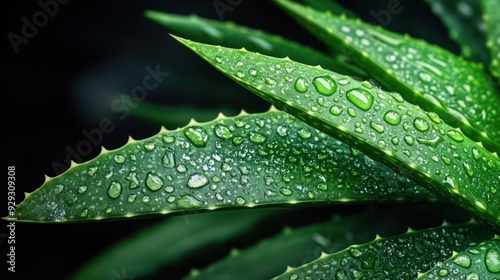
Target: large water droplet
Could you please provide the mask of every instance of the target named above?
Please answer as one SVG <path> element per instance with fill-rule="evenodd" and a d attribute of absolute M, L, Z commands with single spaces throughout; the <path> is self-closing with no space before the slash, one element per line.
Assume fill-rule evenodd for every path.
<path fill-rule="evenodd" d="M 184 133 L 187 139 L 193 144 L 198 147 L 205 147 L 208 138 L 208 134 L 204 128 L 200 127 L 192 126 L 194 127 L 188 127 L 184 129 Z"/>
<path fill-rule="evenodd" d="M 372 121 L 371 123 L 370 121 L 370 127 L 376 131 L 381 134 L 385 131 L 385 127 L 383 125 L 376 123 Z"/>
<path fill-rule="evenodd" d="M 283 125 L 279 125 L 277 128 L 277 131 L 278 135 L 282 136 L 283 137 L 287 135 L 287 127 Z"/>
<path fill-rule="evenodd" d="M 126 160 L 125 156 L 121 155 L 115 155 L 114 159 L 116 163 L 120 164 L 125 162 L 125 158 Z"/>
<path fill-rule="evenodd" d="M 226 140 L 230 139 L 233 135 L 230 129 L 228 127 L 219 124 L 215 126 L 214 130 L 216 135 L 220 138 Z"/>
<path fill-rule="evenodd" d="M 470 268 L 471 264 L 471 259 L 466 255 L 459 255 L 452 261 L 456 264 L 462 267 L 466 268 Z"/>
<path fill-rule="evenodd" d="M 187 196 L 182 196 L 181 198 L 177 200 L 177 206 L 182 209 L 187 209 L 194 208 L 198 207 L 202 205 L 202 202 L 193 197 L 189 196 L 185 195 Z"/>
<path fill-rule="evenodd" d="M 337 85 L 335 81 L 329 76 L 320 76 L 322 77 L 317 77 L 313 79 L 313 84 L 318 92 L 323 95 L 328 96 L 329 96 L 335 93 L 337 89 Z"/>
<path fill-rule="evenodd" d="M 96 173 L 98 171 L 98 167 L 94 166 L 90 167 L 89 167 L 88 171 L 88 175 L 93 177 Z"/>
<path fill-rule="evenodd" d="M 432 139 L 417 138 L 417 141 L 418 143 L 433 147 L 435 148 L 436 147 L 442 142 L 445 140 L 443 138 L 439 136 L 436 136 Z"/>
<path fill-rule="evenodd" d="M 128 202 L 133 203 L 135 201 L 136 197 L 136 195 L 134 194 L 130 194 L 127 199 Z"/>
<path fill-rule="evenodd" d="M 362 89 L 352 89 L 348 91 L 347 90 L 346 96 L 349 101 L 357 107 L 362 110 L 367 111 L 371 108 L 372 104 L 373 104 L 374 98 L 372 94 L 366 90 Z"/>
<path fill-rule="evenodd" d="M 61 193 L 64 189 L 64 185 L 60 184 L 56 184 L 58 185 L 55 185 L 54 189 L 54 193 L 57 194 Z"/>
<path fill-rule="evenodd" d="M 292 190 L 288 188 L 280 188 L 279 192 L 280 190 L 280 194 L 281 193 L 286 196 L 288 196 L 293 194 Z"/>
<path fill-rule="evenodd" d="M 163 158 L 162 159 L 162 164 L 167 168 L 172 168 L 175 166 L 175 162 L 174 155 L 173 151 L 169 150 L 165 153 L 165 154 Z"/>
<path fill-rule="evenodd" d="M 152 142 L 149 142 L 145 144 L 144 147 L 146 150 L 151 151 L 155 149 L 156 145 Z"/>
<path fill-rule="evenodd" d="M 407 145 L 411 146 L 414 145 L 414 138 L 412 136 L 408 135 L 404 137 L 404 141 L 405 141 Z"/>
<path fill-rule="evenodd" d="M 498 250 L 494 249 L 488 249 L 485 255 L 485 264 L 489 272 L 494 273 L 499 273 L 500 271 L 500 253 Z"/>
<path fill-rule="evenodd" d="M 242 205 L 246 203 L 244 202 L 246 202 L 244 198 L 240 197 L 237 197 L 236 199 L 236 203 L 239 205 Z"/>
<path fill-rule="evenodd" d="M 87 190 L 87 186 L 80 186 L 79 188 L 78 186 L 77 192 L 81 194 L 85 193 Z"/>
<path fill-rule="evenodd" d="M 310 138 L 312 134 L 311 133 L 308 129 L 303 128 L 298 131 L 299 138 L 300 136 L 302 139 L 306 139 Z"/>
<path fill-rule="evenodd" d="M 358 248 L 352 247 L 354 248 L 349 249 L 349 253 L 352 257 L 357 258 L 361 256 L 362 254 L 362 253 Z"/>
<path fill-rule="evenodd" d="M 192 188 L 200 188 L 207 185 L 209 182 L 208 178 L 202 174 L 196 173 L 190 176 L 187 183 L 187 187 Z"/>
<path fill-rule="evenodd" d="M 159 176 L 156 174 L 151 172 L 147 174 L 145 182 L 147 187 L 151 190 L 154 191 L 156 191 L 162 188 L 164 183 L 163 179 Z"/>
<path fill-rule="evenodd" d="M 266 138 L 265 136 L 259 133 L 250 132 L 250 141 L 256 144 L 261 144 L 265 142 Z"/>
<path fill-rule="evenodd" d="M 139 181 L 135 172 L 131 172 L 127 175 L 126 179 L 130 181 L 130 183 L 129 187 L 132 189 L 133 189 L 139 186 Z"/>
<path fill-rule="evenodd" d="M 452 139 L 458 142 L 460 142 L 464 140 L 464 136 L 459 131 L 453 130 L 451 130 L 447 132 L 447 135 Z"/>
<path fill-rule="evenodd" d="M 395 111 L 390 110 L 386 112 L 383 118 L 385 122 L 386 122 L 391 125 L 398 125 L 401 121 L 401 117 L 399 113 Z"/>
<path fill-rule="evenodd" d="M 342 107 L 335 105 L 330 108 L 330 113 L 335 116 L 339 116 L 343 111 Z"/>
<path fill-rule="evenodd" d="M 413 123 L 414 127 L 418 130 L 424 132 L 428 130 L 429 128 L 429 123 L 427 121 L 420 117 L 416 117 Z"/>
<path fill-rule="evenodd" d="M 454 189 L 458 189 L 459 184 L 458 184 L 457 180 L 448 176 L 446 176 L 445 181 L 444 179 L 443 184 L 449 188 Z"/>
<path fill-rule="evenodd" d="M 299 77 L 296 81 L 294 86 L 296 91 L 303 93 L 307 92 L 308 88 L 308 84 L 306 79 L 302 77 Z"/>
<path fill-rule="evenodd" d="M 113 181 L 109 186 L 107 192 L 109 196 L 110 197 L 114 199 L 119 197 L 120 196 L 122 191 L 122 187 L 120 183 L 116 181 Z"/>

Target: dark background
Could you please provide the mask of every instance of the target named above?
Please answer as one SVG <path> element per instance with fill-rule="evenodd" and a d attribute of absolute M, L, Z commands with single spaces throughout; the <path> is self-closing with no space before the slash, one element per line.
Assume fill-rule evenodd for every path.
<path fill-rule="evenodd" d="M 270 106 L 224 77 L 184 47 L 168 36 L 168 31 L 143 17 L 143 10 L 150 9 L 185 15 L 195 13 L 206 18 L 219 19 L 211 1 L 73 1 L 59 6 L 60 11 L 25 44 L 19 45 L 19 53 L 15 53 L 7 38 L 9 31 L 21 35 L 22 17 L 32 18 L 33 14 L 41 9 L 36 1 L 17 1 L 10 7 L 3 8 L 3 29 L 1 71 L 3 134 L 1 138 L 3 178 L 7 178 L 7 166 L 16 166 L 16 203 L 22 202 L 25 192 L 31 192 L 43 184 L 45 174 L 52 176 L 59 174 L 52 167 L 53 162 L 64 164 L 67 154 L 66 147 L 74 147 L 83 139 L 82 129 L 91 130 L 99 127 L 99 121 L 105 117 L 110 118 L 116 127 L 113 133 L 105 134 L 101 145 L 111 150 L 125 144 L 129 135 L 137 139 L 153 136 L 161 127 L 131 116 L 123 120 L 109 109 L 116 92 L 129 93 L 134 86 L 140 84 L 146 72 L 145 67 L 159 64 L 162 71 L 170 72 L 170 76 L 154 90 L 148 93 L 146 101 L 169 105 L 188 105 L 200 108 L 226 107 L 229 114 L 244 109 L 250 112 L 264 111 Z M 157 219 L 102 223 L 51 225 L 16 223 L 16 277 L 20 279 L 37 278 L 63 279 L 81 264 L 113 243 L 147 225 L 157 223 Z M 224 19 L 277 34 L 323 50 L 323 46 L 269 1 L 245 1 L 231 11 L 224 13 Z M 423 1 L 400 0 L 404 9 L 401 14 L 395 15 L 387 28 L 397 31 L 406 31 L 413 35 L 457 51 L 456 45 L 444 45 L 448 38 L 446 30 Z M 372 21 L 370 11 L 377 11 L 385 7 L 389 1 L 339 1 L 355 11 L 366 21 Z M 1 260 L 7 253 L 7 239 L 1 239 Z M 100 147 L 95 147 L 84 160 L 91 159 L 99 153 Z M 4 197 L 0 214 L 6 216 L 7 201 Z M 0 221 L 0 233 L 6 234 L 6 221 Z M 6 183 L 0 196 L 6 197 Z M 2 261 L 2 272 L 6 271 L 6 263 Z M 14 279 L 10 273 L 6 279 Z M 209 81 L 212 88 L 206 86 Z"/>

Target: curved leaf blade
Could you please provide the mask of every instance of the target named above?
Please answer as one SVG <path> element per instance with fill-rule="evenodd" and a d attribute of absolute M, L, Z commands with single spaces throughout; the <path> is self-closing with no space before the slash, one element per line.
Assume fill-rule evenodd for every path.
<path fill-rule="evenodd" d="M 406 175 L 424 186 L 492 223 L 500 224 L 500 193 L 498 189 L 500 185 L 500 160 L 497 155 L 489 152 L 481 146 L 441 120 L 435 113 L 429 113 L 405 101 L 398 93 L 389 93 L 366 82 L 360 82 L 351 78 L 318 67 L 314 67 L 294 62 L 289 59 L 280 59 L 249 52 L 243 49 L 238 50 L 198 43 L 181 38 L 177 39 L 221 72 L 262 98 L 318 129 L 358 149 L 367 155 L 395 169 L 405 171 Z M 255 73 L 242 78 L 236 73 Z"/>
<path fill-rule="evenodd" d="M 481 141 L 486 148 L 493 152 L 500 152 L 500 96 L 497 92 L 491 79 L 481 65 L 463 59 L 445 50 L 422 41 L 395 33 L 355 20 L 334 16 L 328 13 L 320 12 L 298 4 L 283 0 L 275 0 L 278 4 L 298 21 L 332 48 L 346 48 L 352 51 L 352 59 L 359 65 L 364 65 L 365 70 L 390 90 L 398 92 L 408 101 L 429 111 L 435 112 L 452 126 L 459 127 L 470 138 L 476 141 Z"/>
<path fill-rule="evenodd" d="M 452 256 L 453 251 L 464 250 L 472 244 L 477 244 L 494 236 L 493 230 L 484 224 L 470 223 L 457 225 L 445 225 L 438 227 L 424 230 L 414 231 L 410 229 L 404 234 L 387 238 L 377 237 L 374 241 L 359 245 L 354 245 L 337 253 L 331 254 L 324 254 L 318 259 L 305 265 L 295 268 L 290 268 L 283 274 L 273 279 L 331 279 L 335 276 L 339 279 L 415 279 L 420 271 L 429 269 L 439 262 L 444 261 Z"/>
<path fill-rule="evenodd" d="M 321 65 L 326 68 L 345 74 L 366 77 L 367 73 L 355 65 L 346 62 L 344 58 L 338 55 L 327 55 L 308 47 L 282 37 L 246 27 L 238 25 L 232 22 L 223 22 L 206 19 L 194 15 L 188 16 L 182 16 L 149 10 L 144 12 L 147 18 L 173 31 L 178 35 L 209 44 L 220 44 L 236 48 L 244 47 L 250 50 L 264 54 L 281 57 L 288 56 L 303 63 L 313 65 Z"/>
<path fill-rule="evenodd" d="M 124 146 L 115 150 L 102 152 L 98 157 L 85 163 L 75 164 L 60 176 L 49 178 L 40 188 L 29 194 L 18 206 L 13 217 L 16 221 L 43 222 L 64 222 L 141 217 L 145 215 L 180 214 L 224 208 L 244 208 L 265 205 L 289 205 L 299 203 L 322 203 L 355 201 L 388 202 L 424 200 L 436 200 L 428 191 L 364 156 L 352 151 L 350 147 L 318 131 L 285 113 L 273 110 L 265 113 L 252 115 L 244 114 L 230 118 L 222 116 L 211 122 L 203 124 L 193 123 L 184 128 L 171 131 L 162 130 L 155 136 L 139 141 L 131 140 Z"/>
<path fill-rule="evenodd" d="M 451 258 L 439 264 L 429 271 L 419 276 L 417 279 L 491 279 L 498 279 L 500 271 L 500 239 L 499 235 L 494 238 L 472 247 L 459 253 L 455 253 Z"/>
<path fill-rule="evenodd" d="M 403 233 L 409 225 L 420 224 L 425 217 L 434 216 L 438 222 L 443 220 L 443 213 L 449 209 L 460 210 L 447 204 L 443 205 L 415 205 L 397 205 L 383 209 L 370 209 L 366 212 L 354 215 L 344 216 L 337 215 L 330 221 L 293 228 L 287 227 L 279 234 L 263 240 L 256 244 L 244 249 L 235 249 L 226 257 L 200 270 L 195 270 L 184 279 L 232 279 L 236 278 L 240 280 L 269 279 L 284 272 L 287 266 L 300 266 L 315 260 L 320 257 L 322 252 L 329 253 L 334 253 L 344 249 L 353 244 L 365 243 L 373 240 L 377 234 L 386 234 L 390 236 Z M 436 225 L 436 222 L 431 222 L 426 218 L 426 224 L 422 226 Z"/>
<path fill-rule="evenodd" d="M 483 21 L 482 20 L 482 9 L 479 2 L 475 0 L 454 1 L 438 0 L 426 0 L 435 14 L 440 17 L 443 23 L 445 24 L 449 31 L 450 37 L 460 45 L 462 55 L 467 58 L 476 60 L 484 65 L 488 65 L 490 61 L 490 57 L 485 44 L 486 42 L 486 35 Z"/>
<path fill-rule="evenodd" d="M 500 20 L 500 2 L 493 0 L 481 0 L 480 3 L 482 4 L 483 12 L 483 18 L 486 24 L 487 38 L 487 46 L 490 50 L 491 58 L 492 60 L 490 66 L 491 71 L 493 75 L 500 79 L 500 26 L 499 28 Z"/>
<path fill-rule="evenodd" d="M 81 266 L 70 278 L 74 280 L 99 279 L 106 279 L 112 269 L 119 267 L 126 267 L 129 274 L 141 279 L 150 276 L 160 269 L 178 264 L 190 255 L 208 249 L 216 244 L 221 244 L 249 231 L 258 226 L 259 222 L 268 217 L 277 215 L 280 211 L 273 209 L 253 209 L 244 211 L 230 211 L 212 212 L 201 215 L 192 215 L 187 219 L 179 216 L 170 218 L 155 225 L 143 230 L 107 249 L 103 253 L 93 257 L 89 262 Z"/>
<path fill-rule="evenodd" d="M 304 4 L 308 5 L 313 8 L 317 10 L 320 10 L 329 11 L 333 14 L 338 15 L 345 15 L 345 16 L 354 18 L 358 16 L 352 11 L 344 7 L 333 0 L 303 0 Z"/>

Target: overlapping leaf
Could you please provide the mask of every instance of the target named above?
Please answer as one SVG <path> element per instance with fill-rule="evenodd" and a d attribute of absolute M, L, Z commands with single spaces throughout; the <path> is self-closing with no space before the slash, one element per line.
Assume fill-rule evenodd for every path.
<path fill-rule="evenodd" d="M 339 55 L 327 55 L 315 50 L 279 36 L 271 34 L 261 31 L 238 25 L 232 22 L 220 22 L 208 19 L 204 19 L 194 15 L 188 16 L 182 16 L 155 11 L 146 11 L 144 16 L 173 31 L 178 35 L 191 38 L 191 39 L 210 44 L 220 44 L 230 47 L 239 48 L 243 47 L 253 51 L 277 57 L 288 56 L 298 61 L 312 65 L 321 65 L 326 68 L 348 75 L 364 77 L 367 75 L 362 69 L 346 61 L 344 57 Z"/>
<path fill-rule="evenodd" d="M 482 20 L 482 8 L 480 4 L 477 0 L 449 1 L 444 0 L 426 0 L 436 15 L 438 15 L 449 30 L 450 37 L 460 45 L 462 54 L 464 57 L 476 60 L 484 65 L 488 65 L 490 61 L 490 57 L 485 44 L 486 42 L 486 38 L 484 22 Z"/>
<path fill-rule="evenodd" d="M 486 25 L 487 35 L 487 45 L 490 50 L 491 60 L 490 68 L 493 75 L 500 79 L 500 28 L 499 24 L 500 20 L 500 2 L 495 0 L 481 0 L 483 11 L 483 17 Z"/>
<path fill-rule="evenodd" d="M 346 48 L 352 51 L 352 59 L 362 65 L 366 71 L 391 90 L 399 92 L 408 101 L 420 106 L 426 110 L 435 112 L 452 126 L 461 128 L 466 135 L 476 141 L 481 141 L 486 148 L 493 152 L 500 152 L 500 96 L 497 92 L 492 81 L 481 65 L 467 61 L 445 50 L 422 41 L 417 40 L 369 25 L 360 21 L 334 16 L 328 13 L 320 12 L 295 3 L 283 0 L 276 0 L 278 4 L 300 23 L 332 48 Z"/>
<path fill-rule="evenodd" d="M 436 193 L 440 194 L 492 223 L 500 224 L 500 193 L 498 189 L 500 185 L 500 159 L 461 133 L 444 122 L 434 113 L 426 112 L 406 101 L 398 94 L 384 91 L 367 82 L 360 82 L 351 78 L 320 68 L 294 62 L 289 59 L 280 59 L 249 52 L 243 49 L 239 50 L 198 43 L 179 38 L 177 39 L 224 74 L 251 91 L 314 127 L 337 138 L 395 169 L 404 170 L 407 175 Z"/>
<path fill-rule="evenodd" d="M 324 254 L 317 260 L 296 268 L 290 268 L 283 274 L 273 279 L 334 279 L 333 277 L 340 279 L 415 279 L 420 271 L 426 271 L 441 262 L 451 257 L 454 251 L 461 251 L 466 249 L 472 244 L 480 243 L 493 237 L 493 230 L 487 226 L 474 223 L 457 225 L 444 225 L 439 227 L 416 231 L 410 230 L 406 233 L 398 236 L 385 238 L 377 237 L 374 241 L 359 245 L 354 245 L 342 251 L 332 254 Z"/>

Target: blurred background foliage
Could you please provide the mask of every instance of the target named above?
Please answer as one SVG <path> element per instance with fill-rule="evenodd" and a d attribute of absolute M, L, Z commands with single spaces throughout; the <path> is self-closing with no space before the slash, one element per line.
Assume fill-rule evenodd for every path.
<path fill-rule="evenodd" d="M 103 118 L 111 119 L 116 129 L 103 136 L 102 145 L 108 149 L 113 149 L 125 144 L 129 135 L 139 140 L 159 132 L 160 125 L 131 115 L 123 119 L 111 109 L 111 104 L 121 94 L 129 95 L 133 87 L 141 84 L 147 68 L 159 65 L 160 70 L 171 73 L 158 87 L 148 92 L 145 100 L 140 104 L 145 112 L 156 109 L 150 106 L 161 105 L 172 108 L 163 112 L 164 125 L 171 130 L 186 125 L 191 117 L 203 122 L 215 118 L 219 112 L 234 116 L 242 109 L 251 112 L 261 112 L 270 108 L 267 103 L 232 82 L 170 37 L 166 29 L 144 18 L 143 11 L 148 9 L 183 15 L 194 14 L 211 19 L 220 20 L 212 1 L 72 1 L 60 6 L 59 12 L 26 44 L 19 45 L 19 53 L 15 54 L 5 35 L 2 47 L 2 95 L 6 100 L 4 124 L 6 134 L 2 139 L 4 166 L 15 165 L 17 173 L 17 203 L 24 198 L 23 192 L 30 192 L 42 185 L 45 174 L 52 176 L 59 174 L 53 167 L 54 162 L 65 164 L 68 148 L 73 148 L 85 138 L 81 131 L 96 129 Z M 59 225 L 17 224 L 17 266 L 19 279 L 32 276 L 60 279 L 66 277 L 80 265 L 118 241 L 139 231 L 144 227 L 161 222 L 162 218 L 147 220 L 133 220 L 121 222 Z M 281 11 L 270 1 L 243 1 L 233 9 L 223 14 L 225 20 L 280 35 L 324 51 L 325 47 Z M 402 12 L 392 16 L 386 28 L 399 32 L 405 32 L 446 48 L 458 54 L 460 49 L 449 39 L 447 30 L 423 0 L 400 0 Z M 227 248 L 246 245 L 277 232 L 288 223 L 298 225 L 329 218 L 335 213 L 357 213 L 367 206 L 333 206 L 297 210 L 294 219 L 280 219 L 281 224 L 264 225 L 238 243 L 223 244 L 208 258 L 191 262 L 195 266 L 204 266 L 216 257 L 224 256 Z M 11 32 L 20 34 L 23 23 L 20 19 L 25 16 L 30 19 L 40 8 L 36 1 L 16 1 L 11 8 L 4 11 L 7 22 L 4 34 Z M 369 22 L 375 20 L 373 14 L 387 8 L 389 0 L 366 1 L 362 0 L 345 1 L 338 2 L 355 12 L 361 19 Z M 88 160 L 99 154 L 100 146 L 81 159 Z M 179 267 L 178 277 L 189 270 Z M 2 207 L 2 216 L 6 215 L 6 207 Z"/>

